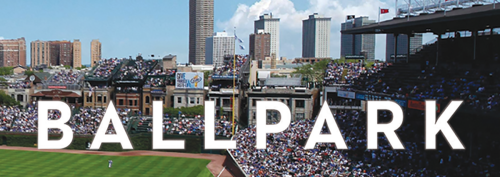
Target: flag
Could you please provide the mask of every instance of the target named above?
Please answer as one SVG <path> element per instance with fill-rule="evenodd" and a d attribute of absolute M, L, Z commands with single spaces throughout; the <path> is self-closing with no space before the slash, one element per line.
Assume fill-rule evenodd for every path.
<path fill-rule="evenodd" d="M 240 43 L 244 43 L 242 42 L 244 41 L 238 38 L 238 40 Z"/>
<path fill-rule="evenodd" d="M 240 49 L 243 50 L 245 50 L 245 47 L 241 45 L 240 44 Z"/>
<path fill-rule="evenodd" d="M 380 9 L 380 13 L 383 14 L 389 13 L 389 9 Z"/>
<path fill-rule="evenodd" d="M 234 34 L 235 40 L 240 41 L 238 42 L 243 43 L 243 40 L 237 37 L 236 33 L 235 36 Z"/>

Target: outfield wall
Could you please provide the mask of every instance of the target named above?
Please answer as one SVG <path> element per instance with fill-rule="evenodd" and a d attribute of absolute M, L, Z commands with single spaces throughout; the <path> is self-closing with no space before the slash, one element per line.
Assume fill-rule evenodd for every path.
<path fill-rule="evenodd" d="M 37 133 L 30 133 L 8 132 L 0 132 L 0 145 L 14 146 L 29 147 L 36 147 L 38 139 Z M 184 139 L 186 144 L 185 145 L 185 150 L 168 150 L 170 152 L 200 153 L 202 152 L 203 145 L 204 141 L 202 136 L 176 135 L 164 135 L 164 139 Z M 149 132 L 144 134 L 137 134 L 129 135 L 130 140 L 135 151 L 136 150 L 152 150 L 152 136 Z M 92 135 L 74 135 L 72 143 L 65 149 L 86 150 L 87 148 L 87 143 L 92 142 L 95 136 Z M 100 151 L 129 151 L 127 150 L 123 150 L 120 144 L 116 143 L 103 143 L 101 146 Z M 50 134 L 48 139 L 60 139 L 62 135 L 56 134 Z M 160 150 L 163 151 L 167 151 L 167 150 Z"/>

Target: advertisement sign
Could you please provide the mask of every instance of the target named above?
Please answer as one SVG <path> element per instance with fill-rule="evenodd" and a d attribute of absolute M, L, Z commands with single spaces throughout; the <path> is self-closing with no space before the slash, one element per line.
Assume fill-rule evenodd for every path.
<path fill-rule="evenodd" d="M 363 100 L 367 99 L 365 97 L 367 96 L 365 94 L 357 93 L 356 94 L 356 99 Z"/>
<path fill-rule="evenodd" d="M 215 75 L 210 77 L 215 80 L 219 79 L 220 80 L 227 80 L 231 79 L 239 77 L 237 76 L 239 75 L 235 75 L 233 78 L 233 75 L 225 76 L 219 76 Z"/>
<path fill-rule="evenodd" d="M 355 99 L 355 94 L 354 92 L 342 91 L 338 91 L 337 93 L 339 94 L 336 96 L 346 98 Z"/>
<path fill-rule="evenodd" d="M 65 89 L 68 87 L 64 86 L 48 86 L 48 89 Z"/>
<path fill-rule="evenodd" d="M 163 94 L 165 93 L 161 90 L 152 90 L 151 93 L 154 94 Z"/>
<path fill-rule="evenodd" d="M 408 103 L 408 108 L 419 110 L 425 111 L 425 102 L 423 101 L 409 100 Z M 440 112 L 440 104 L 436 104 L 436 111 L 439 112 Z"/>
<path fill-rule="evenodd" d="M 176 74 L 176 83 L 175 88 L 178 89 L 203 89 L 204 85 L 204 73 L 202 72 L 179 72 L 177 73 Z"/>
<path fill-rule="evenodd" d="M 397 103 L 402 107 L 407 107 L 407 101 L 405 100 L 400 100 L 396 99 L 395 102 Z"/>

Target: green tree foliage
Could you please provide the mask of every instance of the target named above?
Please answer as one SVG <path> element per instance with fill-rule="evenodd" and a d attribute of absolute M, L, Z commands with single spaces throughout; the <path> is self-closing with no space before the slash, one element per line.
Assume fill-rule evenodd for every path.
<path fill-rule="evenodd" d="M 3 90 L 0 90 L 0 105 L 5 106 L 17 106 L 21 104 L 10 96 L 6 94 Z"/>
<path fill-rule="evenodd" d="M 33 75 L 35 73 L 33 71 L 27 70 L 23 73 L 28 76 L 30 75 Z"/>
<path fill-rule="evenodd" d="M 0 67 L 0 75 L 4 76 L 5 75 L 12 75 L 13 73 L 13 67 Z"/>
<path fill-rule="evenodd" d="M 204 74 L 204 86 L 209 86 L 209 81 L 210 83 L 209 78 L 209 77 L 212 73 L 212 71 L 205 71 Z"/>
<path fill-rule="evenodd" d="M 67 65 L 63 66 L 66 68 L 64 69 L 71 69 L 71 66 Z"/>
<path fill-rule="evenodd" d="M 204 115 L 204 106 L 200 105 L 192 107 L 191 107 L 171 108 L 173 107 L 166 108 L 164 109 L 164 113 L 169 115 L 171 117 L 177 117 L 179 116 L 178 113 L 180 111 L 187 117 L 193 117 L 199 115 Z"/>
<path fill-rule="evenodd" d="M 307 80 L 310 81 L 322 82 L 324 78 L 325 71 L 327 64 L 332 60 L 322 60 L 313 64 L 305 64 L 294 69 L 297 69 L 293 72 L 296 74 L 300 74 L 304 77 L 309 79 Z"/>

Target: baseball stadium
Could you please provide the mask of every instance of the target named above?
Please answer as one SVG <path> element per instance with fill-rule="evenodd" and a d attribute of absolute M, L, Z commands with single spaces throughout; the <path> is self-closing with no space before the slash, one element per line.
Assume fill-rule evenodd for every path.
<path fill-rule="evenodd" d="M 236 177 L 293 176 L 341 176 L 345 177 L 392 176 L 414 177 L 421 176 L 500 176 L 500 133 L 498 116 L 500 112 L 500 31 L 500 4 L 483 0 L 456 0 L 397 8 L 397 16 L 392 19 L 366 25 L 358 25 L 363 18 L 350 15 L 342 26 L 340 43 L 355 43 L 359 40 L 374 40 L 376 34 L 386 34 L 393 45 L 386 49 L 391 52 L 386 60 L 376 60 L 369 55 L 369 49 L 358 50 L 356 45 L 342 45 L 342 59 L 320 58 L 316 59 L 276 60 L 276 56 L 251 52 L 247 55 L 226 54 L 212 65 L 179 64 L 176 55 L 159 56 L 139 54 L 135 57 L 96 59 L 88 68 L 42 65 L 30 68 L 19 66 L 11 68 L 17 74 L 2 76 L 0 92 L 0 176 L 51 176 L 110 176 Z M 367 101 L 390 100 L 395 102 L 403 109 L 404 121 L 396 133 L 405 149 L 395 151 L 384 134 L 378 134 L 378 150 L 367 149 Z M 61 111 L 38 112 L 38 101 L 62 101 L 71 107 L 71 119 L 66 123 L 74 132 L 72 143 L 64 149 L 52 150 L 38 149 L 38 114 L 48 114 L 49 121 L 61 118 Z M 437 117 L 446 110 L 451 101 L 458 100 L 464 101 L 448 122 L 466 150 L 454 150 L 442 132 L 437 134 L 437 146 L 435 150 L 426 149 L 425 100 L 436 100 Z M 291 112 L 291 123 L 285 131 L 266 135 L 267 149 L 256 149 L 257 105 L 260 101 L 276 101 L 286 104 Z M 125 151 L 119 143 L 103 143 L 99 150 L 90 150 L 91 145 L 108 107 L 112 101 L 121 122 L 113 124 L 123 126 L 134 149 Z M 320 112 L 327 110 L 334 118 L 349 149 L 340 151 L 334 143 L 317 143 L 312 150 L 304 148 Z M 152 150 L 153 102 L 162 102 L 163 140 L 185 140 L 185 150 Z M 237 148 L 233 149 L 205 150 L 205 101 L 214 101 L 215 140 L 235 140 Z M 425 33 L 432 33 L 436 38 L 415 48 L 410 47 L 414 38 Z M 266 124 L 278 124 L 282 118 L 279 111 L 267 110 Z M 378 111 L 378 123 L 391 123 L 393 115 L 391 111 Z M 49 139 L 58 140 L 64 135 L 60 129 L 49 129 Z M 106 134 L 117 134 L 111 123 L 107 127 Z M 330 128 L 323 123 L 322 134 L 330 134 Z M 253 33 L 250 41 L 259 40 Z"/>

